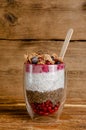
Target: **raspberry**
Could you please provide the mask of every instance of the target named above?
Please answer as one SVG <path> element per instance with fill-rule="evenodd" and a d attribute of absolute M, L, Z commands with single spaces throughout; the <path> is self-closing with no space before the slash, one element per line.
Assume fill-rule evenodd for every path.
<path fill-rule="evenodd" d="M 49 69 L 47 65 L 43 65 L 42 69 L 44 73 L 45 72 L 49 72 Z"/>
<path fill-rule="evenodd" d="M 59 70 L 63 69 L 64 68 L 64 64 L 59 64 L 57 68 Z"/>

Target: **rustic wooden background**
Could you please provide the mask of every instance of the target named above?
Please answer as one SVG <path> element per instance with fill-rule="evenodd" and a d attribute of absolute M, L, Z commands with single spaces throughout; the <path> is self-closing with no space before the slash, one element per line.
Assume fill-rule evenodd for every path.
<path fill-rule="evenodd" d="M 10 129 L 21 129 L 26 129 L 30 130 L 34 129 L 41 130 L 47 129 L 62 130 L 86 130 L 86 0 L 63 0 L 65 1 L 59 0 L 26 0 L 22 1 L 18 0 L 0 0 L 0 119 L 0 128 L 5 130 Z M 55 125 L 50 127 L 38 126 L 34 126 L 28 116 L 26 112 L 25 105 L 23 90 L 23 64 L 24 60 L 23 56 L 26 51 L 32 52 L 41 49 L 45 51 L 54 52 L 59 53 L 63 43 L 64 39 L 69 28 L 73 28 L 74 32 L 73 36 L 65 57 L 65 61 L 67 69 L 67 85 L 68 88 L 67 93 L 67 98 L 62 116 L 61 117 L 61 121 L 59 125 L 55 124 Z"/>

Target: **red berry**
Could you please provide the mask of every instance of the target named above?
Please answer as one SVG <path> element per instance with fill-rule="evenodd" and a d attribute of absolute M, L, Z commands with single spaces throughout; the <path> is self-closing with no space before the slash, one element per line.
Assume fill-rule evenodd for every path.
<path fill-rule="evenodd" d="M 50 62 L 50 61 L 47 60 L 46 63 L 48 65 L 52 64 Z"/>
<path fill-rule="evenodd" d="M 40 115 L 44 115 L 44 112 L 40 111 L 39 113 Z"/>
<path fill-rule="evenodd" d="M 44 106 L 44 102 L 39 104 L 42 106 Z"/>
<path fill-rule="evenodd" d="M 43 111 L 46 112 L 47 110 L 47 108 L 45 107 L 43 107 Z"/>
<path fill-rule="evenodd" d="M 54 111 L 53 108 L 50 112 L 51 113 L 55 112 Z"/>
<path fill-rule="evenodd" d="M 46 115 L 46 116 L 53 113 L 58 110 L 60 104 L 59 101 L 56 105 L 52 105 L 54 104 L 49 100 L 45 101 L 47 102 L 39 103 L 32 103 L 31 105 L 32 107 L 34 112 L 40 115 Z"/>
<path fill-rule="evenodd" d="M 48 108 L 49 113 L 52 109 L 52 107 L 48 107 Z"/>
<path fill-rule="evenodd" d="M 48 100 L 44 103 L 48 104 L 51 103 L 51 102 L 52 101 Z"/>
<path fill-rule="evenodd" d="M 55 107 L 54 109 L 55 111 L 58 110 L 58 107 Z"/>
<path fill-rule="evenodd" d="M 37 109 L 33 109 L 33 110 L 36 114 L 38 110 Z"/>
<path fill-rule="evenodd" d="M 49 72 L 49 69 L 47 65 L 43 65 L 42 69 L 44 73 L 45 72 Z"/>
<path fill-rule="evenodd" d="M 43 114 L 46 115 L 46 116 L 50 114 L 46 112 L 46 113 Z"/>

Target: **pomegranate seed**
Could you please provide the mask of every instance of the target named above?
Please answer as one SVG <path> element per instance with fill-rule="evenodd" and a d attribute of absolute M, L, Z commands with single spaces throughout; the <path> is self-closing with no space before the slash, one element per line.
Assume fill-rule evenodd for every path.
<path fill-rule="evenodd" d="M 43 114 L 46 115 L 46 116 L 50 114 L 46 112 L 46 113 Z"/>
<path fill-rule="evenodd" d="M 49 106 L 53 107 L 52 101 L 49 105 Z"/>
<path fill-rule="evenodd" d="M 45 105 L 44 103 L 43 103 L 41 103 L 41 107 L 43 107 L 44 109 Z"/>
<path fill-rule="evenodd" d="M 44 112 L 40 111 L 39 113 L 40 115 L 44 115 Z"/>
<path fill-rule="evenodd" d="M 53 113 L 58 110 L 59 106 L 60 106 L 60 102 L 59 101 L 56 105 L 52 105 L 54 104 L 49 100 L 45 101 L 47 102 L 40 103 L 36 103 L 36 102 L 31 104 L 32 107 L 34 112 L 40 115 L 48 115 Z"/>
<path fill-rule="evenodd" d="M 35 114 L 37 111 L 35 108 L 34 110 Z"/>
<path fill-rule="evenodd" d="M 49 104 L 52 102 L 49 100 L 48 100 L 44 103 Z"/>
<path fill-rule="evenodd" d="M 52 107 L 48 107 L 48 110 L 51 111 L 52 109 Z"/>
<path fill-rule="evenodd" d="M 47 104 L 46 106 L 48 109 L 49 105 L 49 104 Z"/>
<path fill-rule="evenodd" d="M 58 107 L 55 107 L 54 109 L 55 111 L 58 110 Z"/>
<path fill-rule="evenodd" d="M 53 113 L 54 112 L 53 108 L 51 111 L 50 109 L 50 113 Z"/>
<path fill-rule="evenodd" d="M 40 108 L 41 110 L 41 105 L 40 104 L 37 106 L 39 110 Z"/>
<path fill-rule="evenodd" d="M 47 108 L 45 106 L 43 109 L 44 112 L 47 112 Z"/>
<path fill-rule="evenodd" d="M 33 104 L 31 104 L 32 108 L 35 108 L 35 105 Z"/>

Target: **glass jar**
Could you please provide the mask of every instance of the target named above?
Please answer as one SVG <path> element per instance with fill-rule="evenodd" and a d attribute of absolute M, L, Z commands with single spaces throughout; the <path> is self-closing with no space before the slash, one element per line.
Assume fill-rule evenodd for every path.
<path fill-rule="evenodd" d="M 43 122 L 47 122 L 58 121 L 58 120 L 63 108 L 66 96 L 66 82 L 65 67 L 64 63 L 52 65 L 46 65 L 34 64 L 24 63 L 24 89 L 25 95 L 26 107 L 28 112 L 30 116 L 33 121 Z"/>

